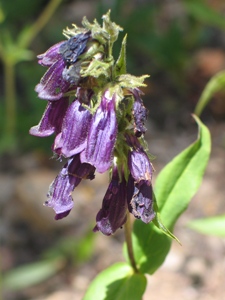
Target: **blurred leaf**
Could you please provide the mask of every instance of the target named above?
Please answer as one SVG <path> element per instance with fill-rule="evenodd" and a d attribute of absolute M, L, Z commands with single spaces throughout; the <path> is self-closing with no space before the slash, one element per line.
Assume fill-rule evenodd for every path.
<path fill-rule="evenodd" d="M 195 115 L 196 113 L 199 117 L 200 116 L 203 110 L 210 100 L 213 95 L 217 92 L 223 89 L 225 89 L 225 71 L 222 71 L 212 77 L 205 87 L 199 100 L 196 106 L 195 111 Z"/>
<path fill-rule="evenodd" d="M 214 26 L 218 27 L 222 29 L 225 29 L 225 19 L 224 15 L 220 13 L 213 9 L 203 1 L 199 0 L 198 1 L 194 0 L 185 0 L 184 3 L 186 9 L 192 17 L 196 18 L 197 20 L 205 23 L 208 25 Z"/>
<path fill-rule="evenodd" d="M 193 196 L 197 191 L 201 182 L 210 154 L 210 134 L 206 126 L 196 117 L 194 117 L 199 127 L 199 137 L 194 143 L 183 151 L 169 163 L 165 167 L 160 173 L 157 178 L 155 186 L 155 194 L 160 214 L 164 224 L 171 232 L 175 223 L 181 214 L 184 212 Z M 165 259 L 170 249 L 171 240 L 166 236 L 155 226 L 151 223 L 147 225 L 138 220 L 134 222 L 133 235 L 133 241 L 134 253 L 136 262 L 142 273 L 153 273 L 158 269 Z"/>
<path fill-rule="evenodd" d="M 141 300 L 143 294 L 145 290 L 147 281 L 144 275 L 140 274 L 135 274 L 132 269 L 128 264 L 124 263 L 117 263 L 102 271 L 94 280 L 89 287 L 87 292 L 83 299 L 84 300 L 130 300 Z"/>
<path fill-rule="evenodd" d="M 40 283 L 49 278 L 58 272 L 64 265 L 64 260 L 60 259 L 47 261 L 41 261 L 34 263 L 29 264 L 19 267 L 18 267 L 7 272 L 3 278 L 3 284 L 2 284 L 5 289 L 16 290 L 20 290 L 34 285 Z"/>
<path fill-rule="evenodd" d="M 225 215 L 220 215 L 222 216 L 219 216 L 207 218 L 202 219 L 194 220 L 189 223 L 188 222 L 188 227 L 201 233 L 208 235 L 223 237 L 225 237 Z"/>

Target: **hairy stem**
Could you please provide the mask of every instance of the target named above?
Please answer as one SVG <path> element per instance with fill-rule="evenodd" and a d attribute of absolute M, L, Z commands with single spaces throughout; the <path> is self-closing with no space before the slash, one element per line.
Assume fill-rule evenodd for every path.
<path fill-rule="evenodd" d="M 138 269 L 135 260 L 133 250 L 132 242 L 132 238 L 131 233 L 132 233 L 131 226 L 130 215 L 128 211 L 127 214 L 127 220 L 124 227 L 125 231 L 125 237 L 127 245 L 128 254 L 130 261 L 131 264 L 135 273 L 138 273 Z"/>

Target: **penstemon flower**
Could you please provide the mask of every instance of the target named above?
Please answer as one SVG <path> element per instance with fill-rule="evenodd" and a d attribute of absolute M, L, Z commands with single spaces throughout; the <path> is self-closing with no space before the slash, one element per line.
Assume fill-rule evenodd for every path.
<path fill-rule="evenodd" d="M 125 56 L 126 36 L 122 43 L 119 57 L 116 62 L 112 55 L 112 47 L 122 29 L 110 20 L 110 12 L 103 16 L 103 23 L 102 28 L 96 20 L 91 24 L 84 18 L 82 24 L 82 29 L 73 24 L 73 28 L 64 30 L 64 34 L 67 40 L 59 42 L 44 53 L 38 56 L 38 63 L 48 69 L 35 89 L 41 99 L 47 100 L 47 107 L 39 124 L 30 129 L 30 134 L 43 137 L 55 134 L 55 138 L 52 149 L 56 156 L 66 158 L 67 162 L 50 186 L 45 205 L 53 208 L 56 214 L 55 220 L 66 217 L 72 209 L 74 204 L 71 194 L 82 179 L 94 179 L 95 171 L 102 173 L 109 171 L 110 177 L 110 182 L 102 203 L 102 207 L 97 214 L 94 231 L 100 231 L 106 235 L 110 235 L 125 224 L 128 212 L 132 213 L 134 217 L 148 224 L 156 217 L 152 186 L 152 176 L 153 170 L 144 138 L 146 130 L 145 123 L 147 116 L 147 111 L 141 98 L 142 93 L 140 89 L 147 75 L 136 77 L 126 73 L 126 60 Z"/>

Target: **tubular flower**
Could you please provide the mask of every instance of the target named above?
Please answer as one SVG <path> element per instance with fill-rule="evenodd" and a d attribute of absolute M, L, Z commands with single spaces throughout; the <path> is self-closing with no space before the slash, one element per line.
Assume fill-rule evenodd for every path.
<path fill-rule="evenodd" d="M 124 178 L 120 181 L 118 171 L 116 167 L 114 167 L 112 178 L 102 203 L 102 207 L 98 213 L 96 217 L 96 225 L 93 231 L 100 231 L 106 235 L 110 235 L 114 233 L 117 229 L 123 226 L 126 221 L 127 203 L 127 189 L 126 182 Z"/>
<path fill-rule="evenodd" d="M 115 109 L 115 101 L 114 97 L 110 97 L 108 91 L 103 95 L 100 104 L 96 112 L 93 117 L 88 134 L 87 143 L 86 149 L 82 152 L 81 157 L 82 162 L 87 162 L 95 166 L 98 172 L 103 173 L 109 169 L 112 164 L 113 156 L 113 152 L 115 144 L 117 133 L 117 125 Z"/>
<path fill-rule="evenodd" d="M 125 38 L 122 44 L 119 59 L 115 61 L 112 55 L 112 47 L 117 38 L 121 28 L 110 20 L 110 16 L 108 12 L 103 18 L 102 28 L 95 19 L 93 25 L 84 18 L 82 28 L 76 27 L 64 31 L 67 40 L 59 42 L 38 57 L 38 63 L 48 69 L 35 89 L 41 99 L 49 100 L 47 106 L 39 124 L 30 129 L 30 134 L 45 137 L 55 133 L 55 138 L 52 148 L 57 157 L 64 158 L 68 161 L 50 186 L 45 205 L 54 209 L 56 214 L 55 219 L 62 219 L 68 215 L 74 204 L 72 197 L 72 192 L 83 179 L 94 179 L 95 171 L 102 173 L 109 171 L 111 179 L 100 209 L 96 217 L 96 225 L 93 231 L 100 231 L 106 235 L 111 235 L 126 222 L 127 210 L 137 218 L 146 223 L 152 221 L 156 215 L 153 208 L 152 174 L 153 170 L 144 139 L 147 111 L 141 98 L 139 87 L 144 86 L 144 80 L 147 76 L 136 77 L 126 73 L 125 44 Z"/>

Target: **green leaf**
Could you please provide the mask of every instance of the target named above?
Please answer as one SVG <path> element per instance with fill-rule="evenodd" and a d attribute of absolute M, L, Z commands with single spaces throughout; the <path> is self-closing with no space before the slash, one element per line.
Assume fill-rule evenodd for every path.
<path fill-rule="evenodd" d="M 223 14 L 221 14 L 205 3 L 205 1 L 187 0 L 184 2 L 186 10 L 195 18 L 199 21 L 206 23 L 208 25 L 214 26 L 218 27 L 222 29 L 225 29 L 225 19 Z"/>
<path fill-rule="evenodd" d="M 196 106 L 195 111 L 195 115 L 196 113 L 199 117 L 200 116 L 203 110 L 210 100 L 213 95 L 217 92 L 223 89 L 225 89 L 225 71 L 221 71 L 210 79 L 203 91 L 203 92 Z"/>
<path fill-rule="evenodd" d="M 40 283 L 49 278 L 59 271 L 64 265 L 64 260 L 62 259 L 58 259 L 56 260 L 42 261 L 25 265 L 14 269 L 9 271 L 4 275 L 3 280 L 3 286 L 5 289 L 14 290 L 20 290 L 34 285 Z"/>
<path fill-rule="evenodd" d="M 135 274 L 131 266 L 125 263 L 116 263 L 103 271 L 95 278 L 89 287 L 87 292 L 83 299 L 84 300 L 137 300 L 141 300 L 146 287 L 147 280 L 143 274 Z"/>
<path fill-rule="evenodd" d="M 225 237 L 225 215 L 222 215 L 218 216 L 195 220 L 188 223 L 188 227 L 201 233 L 208 235 L 223 237 Z"/>
<path fill-rule="evenodd" d="M 160 173 L 157 178 L 155 186 L 155 194 L 161 218 L 165 227 L 172 231 L 174 225 L 180 215 L 184 212 L 193 196 L 197 191 L 202 179 L 210 154 L 210 134 L 208 130 L 197 117 L 194 117 L 199 127 L 199 137 L 194 143 L 183 151 L 170 162 Z M 157 228 L 153 223 L 147 225 L 138 220 L 134 223 L 133 234 L 132 238 L 133 242 L 134 254 L 137 265 L 142 273 L 153 273 L 158 269 L 165 259 L 169 251 L 171 243 L 171 239 L 164 235 L 162 231 Z"/>

